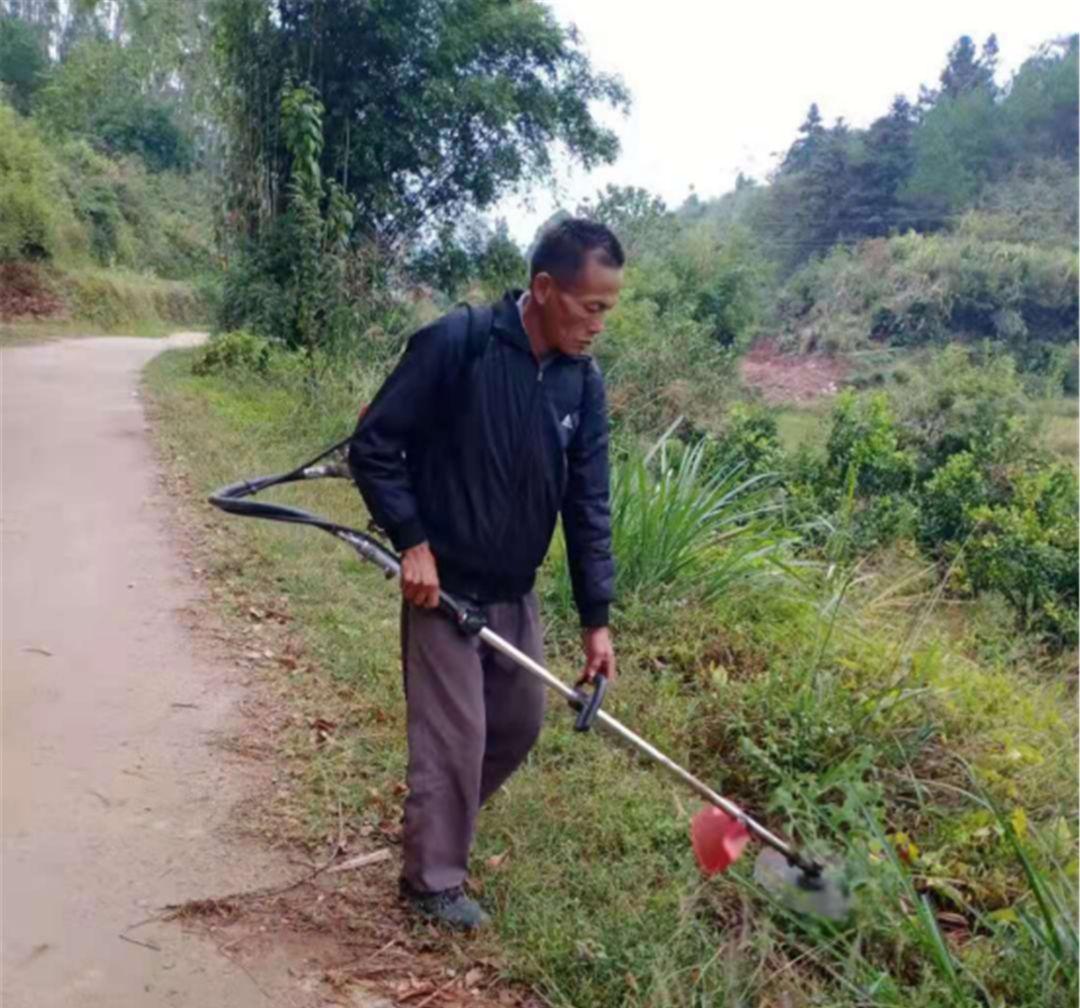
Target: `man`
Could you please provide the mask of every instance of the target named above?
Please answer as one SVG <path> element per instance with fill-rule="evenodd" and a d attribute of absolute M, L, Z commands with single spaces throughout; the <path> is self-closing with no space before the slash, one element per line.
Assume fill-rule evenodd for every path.
<path fill-rule="evenodd" d="M 450 926 L 473 930 L 488 918 L 463 891 L 477 810 L 522 762 L 540 733 L 544 704 L 544 685 L 436 612 L 440 587 L 482 609 L 492 630 L 542 664 L 542 631 L 533 584 L 561 513 L 575 600 L 581 618 L 585 656 L 583 680 L 615 675 L 615 658 L 607 624 L 614 579 L 610 527 L 607 423 L 603 379 L 588 353 L 619 297 L 624 259 L 619 241 L 604 225 L 570 218 L 546 230 L 533 254 L 528 292 L 513 291 L 491 309 L 459 309 L 414 334 L 402 359 L 359 422 L 348 451 L 351 470 L 370 512 L 402 555 L 402 644 L 409 755 L 403 837 L 402 895 L 416 912 Z"/>

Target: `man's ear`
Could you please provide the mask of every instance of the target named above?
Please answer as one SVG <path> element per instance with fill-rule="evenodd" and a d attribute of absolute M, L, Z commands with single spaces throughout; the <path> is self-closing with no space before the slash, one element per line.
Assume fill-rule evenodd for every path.
<path fill-rule="evenodd" d="M 553 279 L 550 274 L 543 272 L 539 272 L 534 277 L 530 285 L 530 296 L 535 300 L 538 305 L 543 306 L 551 294 L 552 290 Z"/>

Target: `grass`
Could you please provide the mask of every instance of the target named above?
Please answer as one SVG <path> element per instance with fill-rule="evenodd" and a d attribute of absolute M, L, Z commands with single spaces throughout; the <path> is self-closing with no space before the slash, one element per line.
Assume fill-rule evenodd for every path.
<path fill-rule="evenodd" d="M 146 338 L 162 338 L 178 330 L 178 324 L 170 321 L 143 319 L 134 321 L 122 326 L 105 326 L 74 320 L 24 320 L 0 324 L 0 347 L 26 345 L 56 340 L 86 337 L 119 335 Z M 188 324 L 198 327 L 198 322 Z"/>
<path fill-rule="evenodd" d="M 941 633 L 933 582 L 884 563 L 839 570 L 804 568 L 782 580 L 744 580 L 705 602 L 692 584 L 630 598 L 617 610 L 615 626 L 622 673 L 609 705 L 612 713 L 783 832 L 846 857 L 858 900 L 853 921 L 841 926 L 795 917 L 770 903 L 750 880 L 749 857 L 729 875 L 703 882 L 694 865 L 686 835 L 694 802 L 659 772 L 600 736 L 575 736 L 562 705 L 552 702 L 544 737 L 525 766 L 482 814 L 474 862 L 475 883 L 495 911 L 504 970 L 557 1006 L 687 1006 L 771 1004 L 855 1006 L 1063 1006 L 1075 1003 L 1076 821 L 1075 697 L 1067 680 L 1030 667 L 987 638 L 978 649 L 954 647 L 955 635 Z M 272 810 L 273 835 L 315 843 L 336 828 L 339 807 L 350 831 L 389 829 L 399 815 L 405 760 L 395 592 L 331 538 L 302 529 L 224 517 L 206 510 L 204 548 L 224 608 L 238 622 L 256 605 L 288 611 L 291 643 L 287 660 L 272 662 L 266 673 L 296 714 L 281 747 L 285 781 Z M 341 372 L 314 394 L 298 382 L 190 375 L 191 352 L 171 352 L 155 360 L 147 374 L 164 447 L 184 477 L 196 509 L 212 487 L 245 476 L 280 470 L 343 434 L 378 376 Z M 365 522 L 356 493 L 347 485 L 284 488 L 279 495 L 352 524 Z M 548 638 L 549 665 L 566 680 L 576 675 L 580 658 L 575 627 L 555 610 Z M 336 725 L 331 742 L 319 745 L 305 727 L 318 716 Z"/>
<path fill-rule="evenodd" d="M 83 266 L 36 271 L 44 290 L 64 306 L 64 317 L 36 319 L 5 319 L 0 325 L 0 347 L 76 336 L 118 334 L 157 338 L 178 329 L 205 326 L 210 311 L 197 286 L 189 282 L 166 280 L 125 270 Z"/>
<path fill-rule="evenodd" d="M 1061 460 L 1076 464 L 1080 447 L 1080 418 L 1078 418 L 1078 402 L 1076 396 L 1062 396 L 1057 398 L 1044 400 L 1038 406 L 1044 424 L 1043 435 L 1046 444 L 1050 451 Z"/>
<path fill-rule="evenodd" d="M 830 400 L 820 404 L 803 408 L 789 406 L 779 409 L 776 414 L 777 427 L 780 444 L 786 452 L 793 453 L 804 447 L 812 451 L 823 448 L 827 439 L 829 428 L 829 413 L 832 404 Z"/>

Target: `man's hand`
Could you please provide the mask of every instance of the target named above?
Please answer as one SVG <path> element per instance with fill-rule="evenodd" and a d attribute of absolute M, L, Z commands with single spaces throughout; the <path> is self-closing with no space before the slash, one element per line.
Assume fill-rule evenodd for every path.
<path fill-rule="evenodd" d="M 610 683 L 616 679 L 616 662 L 610 632 L 607 627 L 596 627 L 583 630 L 583 643 L 586 661 L 585 667 L 579 683 L 591 682 L 597 673 L 603 673 Z"/>
<path fill-rule="evenodd" d="M 405 550 L 402 555 L 401 570 L 401 583 L 403 595 L 407 602 L 422 608 L 436 608 L 439 603 L 439 584 L 435 558 L 428 545 L 425 542 Z"/>

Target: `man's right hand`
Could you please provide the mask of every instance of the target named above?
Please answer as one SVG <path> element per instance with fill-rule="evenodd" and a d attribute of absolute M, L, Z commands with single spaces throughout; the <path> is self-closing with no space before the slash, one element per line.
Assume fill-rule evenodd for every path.
<path fill-rule="evenodd" d="M 402 593 L 407 602 L 422 608 L 436 608 L 439 603 L 439 584 L 435 558 L 426 542 L 425 542 L 405 550 L 402 555 L 401 570 Z"/>

